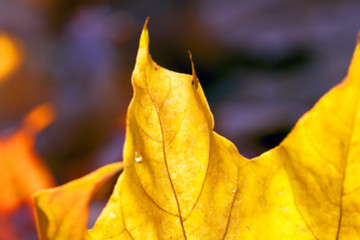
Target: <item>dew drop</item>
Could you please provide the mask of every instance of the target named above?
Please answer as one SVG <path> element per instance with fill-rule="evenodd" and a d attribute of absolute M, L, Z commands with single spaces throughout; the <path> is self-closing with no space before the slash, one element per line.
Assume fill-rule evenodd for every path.
<path fill-rule="evenodd" d="M 247 228 L 244 230 L 248 231 L 249 229 L 249 227 L 245 227 Z"/>
<path fill-rule="evenodd" d="M 141 163 L 142 161 L 142 156 L 137 152 L 135 152 L 135 160 L 137 163 Z"/>
<path fill-rule="evenodd" d="M 233 188 L 232 193 L 236 193 L 236 189 L 234 189 Z"/>

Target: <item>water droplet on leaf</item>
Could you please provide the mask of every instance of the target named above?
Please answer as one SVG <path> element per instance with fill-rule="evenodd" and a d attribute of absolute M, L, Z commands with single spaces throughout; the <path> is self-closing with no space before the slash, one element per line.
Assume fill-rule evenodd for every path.
<path fill-rule="evenodd" d="M 137 152 L 135 152 L 135 160 L 137 163 L 141 163 L 142 161 L 142 156 Z"/>

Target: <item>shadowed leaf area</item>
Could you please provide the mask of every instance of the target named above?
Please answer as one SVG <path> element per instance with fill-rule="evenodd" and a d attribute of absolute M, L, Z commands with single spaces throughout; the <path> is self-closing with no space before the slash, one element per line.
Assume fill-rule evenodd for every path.
<path fill-rule="evenodd" d="M 214 121 L 202 89 L 194 70 L 192 75 L 176 73 L 158 66 L 150 57 L 148 32 L 145 24 L 142 35 L 132 80 L 134 95 L 128 110 L 126 142 L 124 148 L 124 169 L 106 206 L 91 230 L 85 228 L 87 217 L 87 204 L 94 189 L 121 165 L 107 166 L 90 175 L 57 188 L 38 192 L 35 197 L 37 212 L 40 239 L 126 239 L 130 240 L 157 239 L 217 240 L 228 239 L 254 240 L 259 239 L 285 239 L 300 240 L 359 239 L 360 233 L 360 130 L 360 44 L 356 48 L 348 75 L 343 82 L 328 92 L 309 112 L 304 115 L 280 145 L 254 159 L 247 159 L 240 155 L 233 144 L 213 131 Z"/>

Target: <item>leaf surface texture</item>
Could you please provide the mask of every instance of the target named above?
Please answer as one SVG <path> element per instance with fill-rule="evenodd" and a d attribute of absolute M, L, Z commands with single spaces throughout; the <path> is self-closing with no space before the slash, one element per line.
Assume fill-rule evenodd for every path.
<path fill-rule="evenodd" d="M 84 224 L 77 226 L 83 229 L 77 239 L 125 239 L 134 240 L 183 239 L 190 240 L 207 239 L 211 240 L 234 239 L 250 240 L 261 239 L 323 240 L 334 239 L 359 239 L 360 233 L 360 115 L 360 45 L 357 46 L 348 75 L 343 82 L 331 90 L 307 113 L 300 119 L 292 131 L 279 146 L 251 160 L 240 155 L 233 144 L 213 131 L 214 121 L 202 89 L 194 70 L 192 75 L 176 73 L 158 66 L 150 57 L 148 32 L 145 24 L 140 41 L 136 64 L 132 78 L 134 93 L 128 112 L 126 140 L 124 150 L 124 169 L 105 208 L 92 229 L 85 230 Z M 43 198 L 45 202 L 37 206 L 38 211 L 43 211 L 47 217 L 40 221 L 41 239 L 69 239 L 68 234 L 75 230 L 76 221 L 64 217 L 61 206 L 71 198 L 89 196 L 62 196 L 53 201 L 50 189 L 37 194 L 36 199 Z M 63 235 L 54 235 L 50 227 L 59 228 Z M 58 204 L 56 212 L 50 210 L 54 203 Z M 66 191 L 66 185 L 57 189 Z"/>

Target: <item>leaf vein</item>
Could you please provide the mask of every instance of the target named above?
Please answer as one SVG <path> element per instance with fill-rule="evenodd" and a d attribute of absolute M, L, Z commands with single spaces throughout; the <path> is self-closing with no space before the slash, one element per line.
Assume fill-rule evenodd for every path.
<path fill-rule="evenodd" d="M 354 131 L 356 119 L 356 113 L 354 113 L 352 118 L 350 128 L 350 134 L 349 134 L 347 143 L 346 148 L 344 154 L 345 154 L 344 167 L 342 173 L 342 177 L 340 195 L 340 203 L 339 216 L 338 227 L 337 231 L 336 240 L 338 240 L 340 236 L 340 232 L 341 228 L 343 213 L 343 202 L 344 190 L 344 186 L 346 175 L 346 169 L 350 151 L 350 147 L 353 140 L 354 135 Z M 355 101 L 356 102 L 354 107 L 355 111 L 353 112 L 356 112 L 359 106 L 360 99 L 359 94 L 359 88 L 357 88 L 357 91 L 355 95 L 356 96 Z"/>
<path fill-rule="evenodd" d="M 159 110 L 155 100 L 152 95 L 149 89 L 148 84 L 147 77 L 147 73 L 145 70 L 146 75 L 145 76 L 146 87 L 149 97 L 150 97 L 155 109 L 157 114 L 160 127 L 160 130 L 162 138 L 162 144 L 164 160 L 167 172 L 171 187 L 173 191 L 178 210 L 180 224 L 182 229 L 183 235 L 185 240 L 187 240 L 187 238 L 184 226 L 183 221 L 181 214 L 180 204 L 177 196 L 176 193 L 173 181 L 172 180 L 169 169 L 166 154 L 166 150 L 165 145 L 163 128 Z"/>
<path fill-rule="evenodd" d="M 288 169 L 285 165 L 285 168 L 289 182 L 291 186 L 292 196 L 295 196 L 293 197 L 295 208 L 296 206 L 297 211 L 302 219 L 303 219 L 303 221 L 309 230 L 312 234 L 315 240 L 319 240 L 316 236 L 309 224 L 306 220 L 299 208 L 298 205 L 297 201 L 296 200 L 295 194 L 293 188 L 294 190 L 294 186 L 289 176 L 290 175 L 288 171 Z"/>
<path fill-rule="evenodd" d="M 226 235 L 227 235 L 230 223 L 232 212 L 238 192 L 239 184 L 239 178 L 240 170 L 241 169 L 237 168 L 238 169 L 237 178 L 237 183 L 235 193 L 233 199 L 231 203 L 231 205 L 229 213 L 228 219 L 222 240 L 225 240 Z"/>
<path fill-rule="evenodd" d="M 146 197 L 148 197 L 153 204 L 158 208 L 166 213 L 175 217 L 179 217 L 179 216 L 170 212 L 163 208 L 155 202 L 147 192 L 142 184 L 141 184 L 139 175 L 138 175 L 136 171 L 135 172 L 136 173 L 135 175 L 137 178 L 139 182 L 139 184 L 144 193 Z"/>
<path fill-rule="evenodd" d="M 198 204 L 199 200 L 204 188 L 206 180 L 207 180 L 209 170 L 210 160 L 209 158 L 208 160 L 207 168 L 206 170 L 205 177 L 203 182 L 198 196 L 193 206 L 189 212 L 188 216 L 187 216 L 184 218 L 184 222 L 190 217 L 197 204 Z M 212 148 L 209 148 L 209 157 L 210 155 L 210 149 Z"/>

